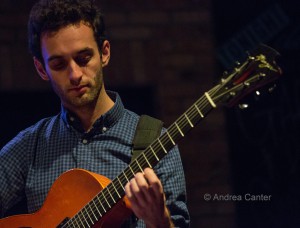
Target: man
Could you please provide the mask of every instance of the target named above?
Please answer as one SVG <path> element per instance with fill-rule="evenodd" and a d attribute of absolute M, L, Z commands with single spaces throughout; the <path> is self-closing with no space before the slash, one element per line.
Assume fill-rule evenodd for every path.
<path fill-rule="evenodd" d="M 38 73 L 42 79 L 51 83 L 53 89 L 60 99 L 62 106 L 61 112 L 56 116 L 44 119 L 20 133 L 1 150 L 0 157 L 0 212 L 3 217 L 11 207 L 22 200 L 26 199 L 29 214 L 37 211 L 42 205 L 52 184 L 62 173 L 73 168 L 82 168 L 105 176 L 111 179 L 115 178 L 131 161 L 132 141 L 139 118 L 137 114 L 125 109 L 118 94 L 105 89 L 102 69 L 108 65 L 110 58 L 110 44 L 104 35 L 105 30 L 101 13 L 91 0 L 40 0 L 31 10 L 29 22 L 29 46 L 33 56 L 33 61 Z M 189 217 L 186 203 L 184 174 L 178 150 L 176 146 L 158 165 L 154 171 L 149 168 L 138 174 L 126 184 L 125 193 L 131 204 L 132 210 L 138 219 L 127 221 L 128 225 L 139 227 L 187 227 L 189 223 Z"/>

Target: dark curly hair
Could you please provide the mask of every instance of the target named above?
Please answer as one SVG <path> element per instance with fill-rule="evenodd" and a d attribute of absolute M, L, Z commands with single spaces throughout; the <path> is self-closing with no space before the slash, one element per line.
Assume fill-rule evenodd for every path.
<path fill-rule="evenodd" d="M 95 39 L 100 51 L 105 38 L 105 29 L 104 20 L 103 16 L 98 8 L 95 4 L 93 0 L 41 0 L 35 4 L 31 10 L 29 18 L 28 27 L 28 35 L 29 49 L 32 55 L 39 59 L 43 64 L 43 58 L 41 52 L 41 48 L 40 41 L 41 35 L 46 32 L 55 32 L 64 27 L 71 24 L 76 24 L 82 21 L 90 26 L 93 30 Z"/>

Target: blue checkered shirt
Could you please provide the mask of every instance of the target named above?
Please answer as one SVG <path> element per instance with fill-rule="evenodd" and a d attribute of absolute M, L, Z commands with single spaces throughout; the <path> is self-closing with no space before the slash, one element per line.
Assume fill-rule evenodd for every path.
<path fill-rule="evenodd" d="M 112 180 L 117 176 L 127 167 L 131 160 L 132 142 L 137 124 L 139 119 L 138 115 L 124 108 L 121 100 L 118 94 L 113 92 L 109 92 L 110 97 L 116 102 L 113 108 L 99 118 L 95 123 L 91 131 L 85 133 L 76 117 L 62 107 L 62 112 L 55 116 L 41 120 L 34 125 L 21 132 L 4 147 L 1 149 L 0 156 L 0 215 L 2 215 L 17 203 L 25 198 L 27 201 L 28 213 L 35 212 L 41 207 L 50 188 L 53 183 L 62 173 L 73 168 L 82 168 L 105 176 Z M 156 173 L 162 182 L 167 199 L 167 205 L 169 209 L 173 220 L 176 226 L 181 227 L 187 227 L 189 223 L 189 216 L 186 203 L 186 195 L 184 174 L 178 149 L 176 146 L 155 168 Z M 145 227 L 143 221 L 136 221 L 136 227 Z"/>

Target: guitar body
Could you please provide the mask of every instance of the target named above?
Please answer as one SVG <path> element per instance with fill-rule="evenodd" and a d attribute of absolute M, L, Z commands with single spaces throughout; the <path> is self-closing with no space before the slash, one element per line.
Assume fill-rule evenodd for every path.
<path fill-rule="evenodd" d="M 73 169 L 66 172 L 59 177 L 53 184 L 41 209 L 35 213 L 31 214 L 19 215 L 11 216 L 0 220 L 0 228 L 39 228 L 41 227 L 46 228 L 53 228 L 57 227 L 67 218 L 71 218 L 101 191 L 106 186 L 110 183 L 109 179 L 101 175 L 80 169 Z M 123 198 L 100 220 L 92 227 L 120 227 L 124 220 L 130 216 L 132 212 L 131 212 L 129 203 L 127 199 Z"/>

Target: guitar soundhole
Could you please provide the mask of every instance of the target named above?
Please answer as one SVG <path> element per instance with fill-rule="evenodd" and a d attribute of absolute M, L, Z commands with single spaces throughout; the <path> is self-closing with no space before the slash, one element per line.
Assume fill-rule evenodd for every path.
<path fill-rule="evenodd" d="M 69 217 L 65 218 L 57 227 L 58 228 L 64 227 L 62 226 L 65 225 L 70 218 Z"/>

